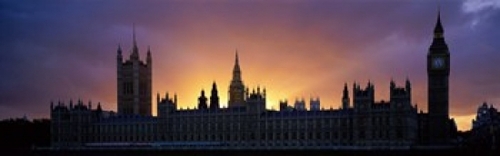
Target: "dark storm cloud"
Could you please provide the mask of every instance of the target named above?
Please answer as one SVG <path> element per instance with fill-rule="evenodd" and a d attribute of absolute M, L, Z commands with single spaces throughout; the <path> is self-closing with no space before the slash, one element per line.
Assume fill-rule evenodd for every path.
<path fill-rule="evenodd" d="M 453 68 L 454 82 L 456 82 L 457 86 L 455 91 L 457 92 L 456 96 L 465 97 L 460 99 L 457 98 L 455 101 L 462 104 L 460 109 L 456 112 L 473 112 L 472 110 L 476 109 L 478 105 L 482 100 L 491 102 L 496 104 L 500 103 L 498 93 L 500 90 L 500 82 L 498 78 L 500 77 L 500 69 L 495 62 L 497 62 L 500 57 L 498 40 L 500 37 L 500 33 L 496 30 L 500 25 L 500 21 L 496 20 L 500 18 L 500 10 L 489 10 L 491 11 L 481 13 L 477 15 L 470 15 L 472 20 L 456 25 L 460 26 L 454 32 L 450 32 L 453 37 L 449 39 L 449 45 L 454 44 L 451 50 L 455 51 Z M 477 25 L 472 23 L 476 19 L 481 18 L 480 22 Z"/>
<path fill-rule="evenodd" d="M 108 58 L 114 58 L 116 47 L 127 38 L 127 43 L 131 43 L 131 23 L 151 23 L 143 20 L 154 20 L 145 17 L 150 17 L 158 20 L 162 18 L 162 9 L 173 10 L 167 6 L 160 8 L 154 5 L 138 5 L 134 4 L 122 5 L 117 5 L 118 2 L 106 2 L 102 3 L 78 1 L 2 1 L 0 7 L 1 47 L 3 51 L 0 55 L 0 72 L 4 73 L 0 79 L 0 110 L 1 118 L 19 116 L 23 114 L 34 116 L 46 116 L 48 112 L 48 101 L 60 99 L 67 102 L 72 97 L 75 101 L 78 97 L 86 100 L 91 99 L 112 102 L 111 96 L 102 96 L 114 93 L 114 83 L 110 83 L 109 79 L 115 75 L 114 60 Z"/>
<path fill-rule="evenodd" d="M 0 89 L 0 107 L 5 108 L 10 107 L 14 110 L 19 110 L 14 114 L 2 111 L 2 117 L 20 116 L 19 112 L 23 112 L 29 115 L 38 116 L 45 116 L 47 112 L 47 103 L 51 100 L 77 98 L 92 90 L 94 95 L 100 94 L 98 88 L 104 77 L 95 76 L 102 75 L 112 76 L 113 70 L 102 70 L 98 68 L 113 65 L 109 63 L 104 63 L 102 59 L 104 45 L 109 44 L 117 45 L 108 39 L 104 39 L 100 34 L 104 34 L 84 16 L 85 12 L 81 12 L 78 7 L 70 8 L 65 3 L 49 4 L 43 2 L 35 1 L 28 2 L 6 3 L 2 4 L 1 25 L 2 30 L 1 45 L 4 50 L 0 55 L 0 70 L 3 74 Z"/>

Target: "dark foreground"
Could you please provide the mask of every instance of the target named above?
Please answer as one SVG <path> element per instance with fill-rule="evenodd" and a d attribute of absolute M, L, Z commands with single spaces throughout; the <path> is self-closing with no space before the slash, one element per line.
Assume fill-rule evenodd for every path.
<path fill-rule="evenodd" d="M 452 156 L 455 155 L 473 155 L 477 156 L 492 155 L 498 155 L 500 151 L 498 150 L 465 149 L 430 149 L 426 150 L 349 150 L 85 150 L 81 151 L 69 150 L 11 150 L 4 150 L 0 155 L 15 155 L 38 156 L 57 156 L 61 155 L 84 156 L 126 156 L 130 155 L 133 156 L 137 155 L 144 156 L 227 156 L 258 156 L 262 155 L 283 156 L 291 156 L 295 155 L 302 156 L 350 156 L 367 155 L 365 156 L 384 155 L 412 156 L 440 155 Z"/>

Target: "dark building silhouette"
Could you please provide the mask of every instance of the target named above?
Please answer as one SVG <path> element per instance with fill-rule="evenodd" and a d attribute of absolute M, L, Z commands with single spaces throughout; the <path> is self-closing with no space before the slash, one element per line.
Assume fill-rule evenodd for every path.
<path fill-rule="evenodd" d="M 346 109 L 350 108 L 350 100 L 348 90 L 347 83 L 345 83 L 343 92 L 342 101 L 342 109 Z"/>
<path fill-rule="evenodd" d="M 212 110 L 216 110 L 220 108 L 219 103 L 219 98 L 216 84 L 217 83 L 213 82 L 211 94 L 210 99 L 210 109 Z"/>
<path fill-rule="evenodd" d="M 411 85 L 408 79 L 404 87 L 397 87 L 393 81 L 390 82 L 390 101 L 375 101 L 375 88 L 373 84 L 369 82 L 367 86 L 363 89 L 356 83 L 353 84 L 353 110 L 354 112 L 351 117 L 353 121 L 353 125 L 351 134 L 356 145 L 369 146 L 408 146 L 416 144 L 418 131 L 417 109 L 411 103 Z M 343 97 L 347 97 L 345 94 Z"/>
<path fill-rule="evenodd" d="M 18 118 L 16 119 L 5 119 L 0 121 L 0 148 L 4 153 L 8 153 L 12 150 L 20 150 L 27 151 L 34 147 L 46 147 L 50 146 L 50 140 L 51 124 L 50 120 L 46 119 L 35 119 L 31 121 L 25 118 Z M 17 155 L 15 154 L 6 154 L 9 155 Z"/>
<path fill-rule="evenodd" d="M 449 109 L 449 85 L 450 63 L 450 56 L 447 45 L 444 38 L 444 30 L 442 26 L 439 12 L 438 14 L 437 22 L 434 31 L 434 37 L 427 56 L 428 89 L 428 100 L 429 134 L 429 143 L 434 144 L 440 144 L 445 145 L 450 143 L 450 134 Z"/>
<path fill-rule="evenodd" d="M 239 64 L 238 52 L 236 50 L 235 59 L 235 66 L 234 64 L 232 79 L 230 83 L 229 90 L 229 97 L 228 106 L 231 107 L 240 107 L 244 105 L 245 97 L 245 87 L 242 80 L 241 76 L 241 72 Z"/>
<path fill-rule="evenodd" d="M 500 149 L 500 113 L 497 109 L 493 107 L 493 105 L 487 106 L 489 105 L 485 102 L 478 107 L 476 117 L 472 122 L 472 126 L 471 135 L 468 139 L 467 142 L 470 147 L 484 149 Z"/>
<path fill-rule="evenodd" d="M 198 99 L 199 103 L 198 101 L 198 109 L 203 110 L 204 110 L 208 109 L 207 98 L 206 98 L 204 90 L 202 90 L 201 93 L 200 97 Z"/>
<path fill-rule="evenodd" d="M 390 101 L 375 101 L 375 86 L 370 82 L 363 90 L 358 83 L 353 84 L 352 93 L 352 108 L 347 103 L 342 109 L 321 109 L 319 98 L 311 99 L 309 111 L 305 108 L 306 102 L 302 99 L 296 101 L 294 107 L 289 106 L 287 102 L 281 102 L 279 111 L 266 109 L 266 89 L 257 88 L 245 92 L 241 105 L 225 108 L 218 107 L 217 85 L 213 82 L 209 108 L 207 98 L 203 89 L 198 97 L 198 109 L 178 109 L 176 96 L 172 99 L 167 93 L 164 98 L 157 97 L 158 116 L 154 117 L 146 115 L 134 114 L 116 114 L 101 109 L 100 105 L 94 110 L 90 103 L 86 106 L 80 100 L 74 105 L 70 100 L 69 107 L 61 102 L 51 107 L 52 129 L 52 146 L 60 148 L 102 147 L 145 146 L 158 146 L 164 148 L 215 148 L 220 147 L 232 149 L 261 149 L 265 148 L 282 149 L 293 149 L 297 148 L 310 149 L 355 148 L 390 148 L 407 149 L 417 144 L 418 125 L 417 110 L 411 103 L 411 85 L 408 79 L 403 87 L 397 87 L 392 80 L 390 87 Z M 350 103 L 348 90 L 345 86 L 341 102 Z"/>
<path fill-rule="evenodd" d="M 130 56 L 129 60 L 123 61 L 122 52 L 120 45 L 117 51 L 117 96 L 118 114 L 128 114 L 145 115 L 150 116 L 152 112 L 151 108 L 152 82 L 152 58 L 151 53 L 148 47 L 146 62 L 144 62 L 139 59 L 139 51 L 136 42 L 135 33 L 134 29 L 133 38 L 133 45 Z"/>
<path fill-rule="evenodd" d="M 148 49 L 147 65 L 139 60 L 135 38 L 130 60 L 122 63 L 120 47 L 118 51 L 118 114 L 102 110 L 99 106 L 93 110 L 90 101 L 87 107 L 79 100 L 75 107 L 70 100 L 69 106 L 60 102 L 55 106 L 51 106 L 51 130 L 53 147 L 92 147 L 102 147 L 145 146 L 161 148 L 211 148 L 234 149 L 376 149 L 408 149 L 420 145 L 449 145 L 452 130 L 457 131 L 453 120 L 449 120 L 448 107 L 449 54 L 443 35 L 439 14 L 434 34 L 434 39 L 429 51 L 427 62 L 429 85 L 429 113 L 417 113 L 418 109 L 412 102 L 412 86 L 408 78 L 402 86 L 397 86 L 393 80 L 390 81 L 390 100 L 375 101 L 375 85 L 369 81 L 363 89 L 358 82 L 353 83 L 351 97 L 346 83 L 343 90 L 340 109 L 321 109 L 319 98 L 310 100 L 310 110 L 306 109 L 305 99 L 296 100 L 293 107 L 288 104 L 287 100 L 280 101 L 280 111 L 266 109 L 266 89 L 258 87 L 250 91 L 243 84 L 237 51 L 231 81 L 229 85 L 228 108 L 220 108 L 217 84 L 213 82 L 210 97 L 208 97 L 203 89 L 198 99 L 197 109 L 178 109 L 177 94 L 172 99 L 167 92 L 163 98 L 157 95 L 157 107 L 158 117 L 150 116 L 151 103 L 150 99 L 151 85 L 151 55 Z"/>
<path fill-rule="evenodd" d="M 485 101 L 479 108 L 478 106 L 476 117 L 472 122 L 472 129 L 475 130 L 485 127 L 489 128 L 489 126 L 500 126 L 500 113 L 497 109 L 493 107 L 493 105 L 488 106 L 488 105 Z"/>

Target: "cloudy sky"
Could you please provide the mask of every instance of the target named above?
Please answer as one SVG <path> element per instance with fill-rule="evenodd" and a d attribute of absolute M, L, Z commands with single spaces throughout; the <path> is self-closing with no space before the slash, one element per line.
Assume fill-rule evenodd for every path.
<path fill-rule="evenodd" d="M 218 83 L 222 106 L 227 105 L 227 93 L 236 49 L 238 50 L 244 83 L 251 88 L 259 86 L 267 88 L 268 96 L 267 107 L 277 109 L 279 100 L 288 99 L 289 103 L 301 98 L 320 97 L 323 108 L 338 108 L 344 83 L 351 86 L 354 81 L 362 83 L 363 88 L 369 80 L 375 84 L 377 100 L 388 100 L 389 81 L 393 79 L 401 87 L 407 77 L 413 84 L 413 102 L 423 111 L 427 110 L 427 95 L 426 56 L 431 42 L 439 5 L 446 38 L 451 53 L 450 100 L 450 115 L 456 119 L 460 130 L 469 129 L 477 107 L 484 101 L 500 107 L 500 70 L 498 63 L 500 59 L 500 0 L 443 0 L 439 3 L 434 0 L 404 1 L 396 0 L 304 1 L 259 1 L 255 0 L 219 1 L 162 1 L 158 0 L 144 1 L 111 0 L 101 1 L 0 1 L 0 118 L 19 117 L 25 115 L 31 118 L 48 117 L 50 101 L 90 100 L 94 103 L 101 102 L 105 109 L 116 110 L 116 51 L 119 44 L 128 58 L 132 44 L 132 29 L 134 22 L 141 58 L 145 59 L 145 52 L 149 45 L 153 56 L 153 93 L 178 93 L 181 108 L 194 108 L 201 89 L 209 90 L 213 81 Z"/>

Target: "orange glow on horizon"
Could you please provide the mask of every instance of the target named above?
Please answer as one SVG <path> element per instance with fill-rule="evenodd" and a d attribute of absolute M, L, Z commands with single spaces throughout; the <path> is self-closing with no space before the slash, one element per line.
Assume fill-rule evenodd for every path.
<path fill-rule="evenodd" d="M 232 75 L 232 70 L 234 63 L 234 58 L 225 60 L 211 65 L 216 66 L 222 66 L 219 64 L 226 64 L 226 67 L 224 71 L 216 72 L 218 69 L 207 70 L 202 67 L 198 68 L 193 68 L 192 72 L 185 71 L 187 75 L 175 75 L 185 79 L 174 79 L 173 83 L 157 82 L 160 80 L 154 79 L 154 84 L 158 83 L 162 85 L 154 85 L 154 98 L 155 100 L 157 91 L 162 99 L 165 96 L 166 90 L 172 98 L 173 94 L 178 94 L 179 108 L 193 108 L 197 107 L 197 99 L 202 89 L 207 93 L 206 96 L 210 96 L 210 91 L 212 88 L 212 83 L 216 81 L 221 107 L 227 107 L 228 95 L 228 89 Z M 304 87 L 314 85 L 314 82 L 310 82 L 291 77 L 285 74 L 281 75 L 280 73 L 268 74 L 260 72 L 264 74 L 258 74 L 255 69 L 246 70 L 247 68 L 245 62 L 246 60 L 240 52 L 240 64 L 242 71 L 242 78 L 245 86 L 251 91 L 260 87 L 262 91 L 265 87 L 267 95 L 267 108 L 278 110 L 279 108 L 279 101 L 283 100 L 287 100 L 289 105 L 292 105 L 296 99 L 303 99 L 308 103 L 309 99 L 318 97 L 321 99 L 322 96 L 310 91 L 312 89 Z M 331 105 L 331 99 L 326 100 L 322 99 L 324 103 L 327 103 L 328 105 L 323 104 L 323 108 L 329 108 Z M 301 85 L 298 85 L 294 82 L 308 82 Z M 340 98 L 333 98 L 333 101 L 340 101 Z M 197 64 L 191 64 L 194 66 L 202 66 Z M 163 75 L 162 73 L 154 73 L 159 75 Z M 154 110 L 152 114 L 156 114 L 156 110 Z M 170 88 L 174 88 L 178 90 L 168 89 Z M 337 103 L 334 108 L 339 106 Z M 168 73 L 164 75 L 168 77 Z M 279 79 L 284 79 L 280 81 Z"/>
<path fill-rule="evenodd" d="M 432 43 L 437 14 L 434 3 L 409 3 L 401 1 L 367 2 L 353 2 L 311 1 L 193 2 L 179 1 L 95 4 L 78 2 L 67 5 L 52 3 L 37 7 L 24 7 L 38 4 L 25 3 L 5 3 L 8 10 L 1 13 L 5 18 L 5 52 L 0 59 L 0 68 L 7 72 L 0 82 L 0 100 L 0 117 L 5 118 L 23 116 L 50 118 L 49 103 L 59 101 L 67 103 L 81 99 L 86 103 L 91 99 L 94 109 L 99 101 L 104 110 L 117 111 L 117 86 L 116 67 L 117 49 L 121 46 L 123 58 L 129 58 L 134 40 L 137 44 L 141 61 L 145 59 L 149 47 L 152 55 L 152 114 L 156 116 L 156 102 L 157 92 L 163 98 L 167 91 L 171 97 L 177 93 L 179 108 L 196 108 L 200 91 L 204 89 L 208 97 L 214 80 L 219 90 L 220 106 L 227 107 L 229 86 L 233 70 L 235 51 L 238 50 L 244 85 L 251 90 L 259 86 L 267 90 L 267 108 L 278 110 L 280 100 L 286 100 L 290 106 L 298 99 L 304 99 L 308 108 L 310 98 L 319 98 L 323 109 L 336 109 L 340 108 L 343 86 L 347 83 L 352 104 L 352 86 L 354 81 L 364 88 L 369 81 L 375 85 L 375 101 L 389 101 L 389 84 L 392 78 L 398 87 L 403 87 L 407 77 L 412 85 L 412 104 L 420 111 L 427 112 L 428 99 L 427 54 Z M 494 9 L 487 10 L 481 9 L 472 12 L 464 10 L 465 3 L 458 0 L 441 7 L 439 13 L 450 54 L 449 99 L 449 115 L 455 119 L 459 130 L 469 130 L 478 107 L 484 102 L 500 108 L 500 83 L 499 79 L 500 69 L 493 65 L 500 55 L 496 50 L 500 44 L 496 44 L 495 27 L 500 24 L 490 15 Z"/>
<path fill-rule="evenodd" d="M 470 114 L 472 115 L 451 115 L 451 118 L 454 118 L 455 122 L 457 125 L 457 129 L 460 131 L 466 131 L 471 129 L 472 127 L 472 120 L 475 119 L 476 115 L 474 114 Z"/>
<path fill-rule="evenodd" d="M 347 83 L 351 95 L 353 81 L 360 83 L 363 88 L 369 80 L 352 80 L 351 82 L 345 79 L 347 75 L 353 74 L 355 69 L 361 70 L 362 66 L 358 64 L 352 64 L 352 67 L 346 68 L 335 68 L 332 72 L 338 73 L 339 77 L 332 77 L 324 74 L 322 68 L 318 69 L 314 61 L 309 62 L 310 59 L 305 58 L 300 67 L 293 61 L 273 62 L 272 58 L 280 58 L 270 52 L 269 57 L 253 55 L 240 47 L 239 52 L 240 65 L 242 72 L 242 78 L 245 86 L 251 90 L 260 86 L 261 89 L 266 88 L 267 94 L 267 104 L 265 108 L 279 110 L 279 101 L 283 100 L 287 100 L 289 105 L 293 105 L 296 99 L 305 99 L 308 109 L 309 99 L 319 97 L 321 101 L 321 107 L 324 109 L 336 109 L 340 107 L 341 103 L 341 95 L 344 83 Z M 220 48 L 212 52 L 200 53 L 196 56 L 185 54 L 180 54 L 183 56 L 171 56 L 175 59 L 182 59 L 177 64 L 172 66 L 162 65 L 161 58 L 155 58 L 153 55 L 153 115 L 156 115 L 156 95 L 158 92 L 163 99 L 167 91 L 172 98 L 174 94 L 178 94 L 178 109 L 196 108 L 198 103 L 197 99 L 202 89 L 207 93 L 206 96 L 210 96 L 210 91 L 214 80 L 217 84 L 221 107 L 227 107 L 229 83 L 232 77 L 232 71 L 234 64 L 234 53 L 235 49 L 227 48 Z M 390 78 L 378 77 L 375 79 L 369 79 L 376 85 L 376 100 L 388 100 L 388 90 Z M 419 110 L 427 110 L 426 99 L 418 93 L 425 92 L 425 87 L 414 87 L 413 103 L 418 105 Z M 473 115 L 463 115 L 451 114 L 455 119 L 459 130 L 466 130 L 470 129 L 470 125 Z M 288 56 L 289 60 L 299 60 L 304 58 L 300 52 L 298 56 Z M 395 79 L 397 86 L 401 86 L 404 81 Z M 193 51 L 203 50 L 195 48 L 196 49 L 182 50 Z M 342 60 L 336 60 L 345 64 L 350 64 Z M 107 108 L 116 109 L 116 105 Z M 332 71 L 333 67 L 326 67 Z M 314 56 L 313 60 L 319 58 Z"/>
<path fill-rule="evenodd" d="M 264 16 L 256 22 L 250 21 L 249 23 L 227 19 L 236 18 L 231 15 L 220 15 L 216 13 L 193 17 L 181 13 L 179 19 L 182 27 L 172 27 L 170 31 L 164 32 L 166 28 L 155 30 L 141 29 L 140 25 L 135 27 L 140 31 L 139 36 L 147 40 L 139 40 L 140 54 L 144 56 L 145 45 L 140 44 L 145 43 L 150 44 L 153 57 L 153 77 L 152 104 L 153 115 L 156 115 L 156 96 L 158 92 L 163 99 L 167 91 L 172 96 L 177 93 L 179 108 L 196 108 L 200 92 L 203 88 L 209 97 L 213 81 L 217 83 L 221 107 L 227 107 L 228 100 L 227 95 L 234 63 L 234 52 L 238 49 L 243 82 L 251 90 L 259 86 L 267 89 L 267 109 L 278 109 L 280 100 L 287 100 L 289 105 L 293 105 L 296 99 L 305 99 L 308 108 L 310 98 L 320 98 L 322 108 L 340 108 L 343 85 L 347 83 L 352 97 L 352 82 L 358 82 L 363 87 L 370 81 L 375 84 L 375 100 L 389 100 L 389 83 L 391 79 L 395 80 L 397 86 L 402 86 L 407 76 L 412 83 L 412 103 L 418 106 L 419 110 L 427 111 L 427 80 L 425 74 L 425 59 L 430 38 L 426 38 L 425 43 L 405 43 L 406 45 L 420 48 L 420 44 L 424 45 L 421 53 L 412 53 L 410 58 L 404 49 L 383 49 L 390 45 L 405 41 L 399 36 L 380 36 L 380 43 L 364 46 L 349 42 L 348 38 L 326 26 L 337 21 L 333 19 L 321 20 L 294 27 L 290 26 L 294 21 L 282 18 L 272 18 Z M 450 113 L 455 119 L 460 130 L 470 129 L 470 110 L 453 106 L 454 103 L 466 103 L 457 99 L 450 91 Z M 414 56 L 422 66 L 414 71 L 405 66 L 397 66 L 401 57 L 412 60 Z M 109 103 L 105 108 L 116 110 L 116 91 L 103 101 Z M 452 82 L 451 87 L 461 88 L 460 84 Z M 121 47 L 127 52 L 129 44 Z M 274 12 L 273 8 L 268 8 L 267 12 Z M 125 38 L 125 43 L 129 43 L 129 38 Z M 428 27 L 430 36 L 432 27 Z M 112 83 L 117 83 L 114 77 Z M 454 81 L 452 76 L 449 81 Z M 288 15 L 286 11 L 283 16 Z"/>

